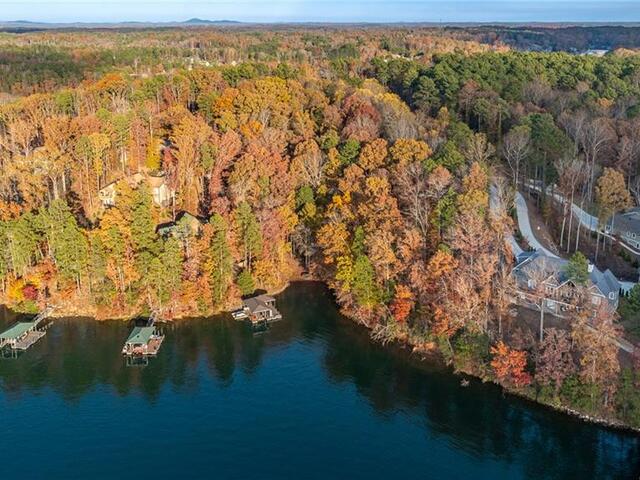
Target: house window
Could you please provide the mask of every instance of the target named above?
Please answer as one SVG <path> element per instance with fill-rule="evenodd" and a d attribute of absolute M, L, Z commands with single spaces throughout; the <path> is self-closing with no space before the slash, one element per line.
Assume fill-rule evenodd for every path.
<path fill-rule="evenodd" d="M 599 305 L 601 301 L 600 297 L 596 296 L 592 296 L 592 303 L 595 305 Z"/>
<path fill-rule="evenodd" d="M 553 287 L 549 286 L 546 286 L 545 290 L 547 294 L 552 294 L 553 292 Z"/>
<path fill-rule="evenodd" d="M 609 299 L 614 300 L 615 300 L 616 296 L 615 298 L 615 292 L 610 292 L 609 295 Z"/>
<path fill-rule="evenodd" d="M 636 238 L 636 234 L 634 233 L 632 233 L 631 236 L 632 238 Z"/>

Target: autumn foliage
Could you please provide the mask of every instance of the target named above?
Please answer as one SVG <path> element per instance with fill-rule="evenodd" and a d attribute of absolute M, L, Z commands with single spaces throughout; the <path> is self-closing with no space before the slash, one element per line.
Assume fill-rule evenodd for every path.
<path fill-rule="evenodd" d="M 500 341 L 495 346 L 491 347 L 491 353 L 493 357 L 491 365 L 498 381 L 517 387 L 523 387 L 529 385 L 532 380 L 531 375 L 526 371 L 527 363 L 527 356 L 526 352 L 509 348 L 504 342 Z"/>
<path fill-rule="evenodd" d="M 35 309 L 38 301 L 53 303 L 76 313 L 107 317 L 128 317 L 154 311 L 168 318 L 210 314 L 236 305 L 242 295 L 279 289 L 304 271 L 330 285 L 343 312 L 372 328 L 382 339 L 401 337 L 417 344 L 437 344 L 450 362 L 518 388 L 532 383 L 562 400 L 573 394 L 609 408 L 620 389 L 620 366 L 612 339 L 619 335 L 615 313 L 590 307 L 572 309 L 571 333 L 546 330 L 543 342 L 516 342 L 512 269 L 510 201 L 527 178 L 596 207 L 602 224 L 617 211 L 640 201 L 638 110 L 640 64 L 635 56 L 574 56 L 563 53 L 521 52 L 468 40 L 469 32 L 432 31 L 426 28 L 297 28 L 253 31 L 212 29 L 144 31 L 135 34 L 99 31 L 29 32 L 1 37 L 3 71 L 0 87 L 10 94 L 0 106 L 0 300 L 20 309 Z M 558 202 L 562 251 L 578 251 L 581 234 L 566 202 Z M 36 49 L 40 63 L 57 67 L 33 71 L 14 60 Z M 581 275 L 570 275 L 586 283 L 586 258 L 578 255 Z M 528 353 L 535 361 L 535 375 L 528 373 Z M 554 200 L 542 198 L 547 218 Z M 501 181 L 507 171 L 512 184 Z"/>

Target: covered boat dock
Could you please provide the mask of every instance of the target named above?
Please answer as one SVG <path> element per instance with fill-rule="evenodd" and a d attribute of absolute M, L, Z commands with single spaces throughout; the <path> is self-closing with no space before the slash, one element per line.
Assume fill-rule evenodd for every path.
<path fill-rule="evenodd" d="M 149 326 L 138 326 L 134 327 L 126 341 L 122 350 L 122 355 L 135 356 L 153 356 L 157 354 L 164 339 L 164 335 L 161 334 L 153 324 Z"/>
<path fill-rule="evenodd" d="M 233 318 L 237 320 L 248 320 L 255 326 L 264 325 L 282 319 L 282 315 L 277 309 L 275 305 L 275 298 L 268 295 L 260 295 L 243 300 L 243 306 L 232 313 Z"/>
<path fill-rule="evenodd" d="M 47 308 L 32 320 L 23 322 L 18 322 L 0 334 L 0 348 L 8 347 L 13 350 L 26 350 L 34 344 L 46 334 L 46 330 L 40 326 L 51 312 L 52 308 Z"/>

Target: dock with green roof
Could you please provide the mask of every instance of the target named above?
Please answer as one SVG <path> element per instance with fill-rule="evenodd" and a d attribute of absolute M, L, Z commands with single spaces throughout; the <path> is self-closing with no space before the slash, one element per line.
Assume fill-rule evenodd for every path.
<path fill-rule="evenodd" d="M 135 326 L 126 340 L 122 350 L 122 355 L 133 356 L 153 356 L 157 354 L 164 339 L 164 335 L 161 334 L 153 324 L 146 326 Z"/>
<path fill-rule="evenodd" d="M 33 319 L 29 321 L 17 322 L 0 334 L 0 348 L 9 348 L 13 350 L 19 350 L 23 351 L 28 349 L 46 334 L 46 329 L 42 327 L 42 323 L 53 310 L 49 307 L 42 312 Z"/>

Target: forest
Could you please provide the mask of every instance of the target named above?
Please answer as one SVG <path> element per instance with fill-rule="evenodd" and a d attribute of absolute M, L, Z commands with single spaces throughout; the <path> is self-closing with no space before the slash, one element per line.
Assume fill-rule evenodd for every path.
<path fill-rule="evenodd" d="M 612 339 L 624 334 L 618 313 L 603 307 L 593 314 L 579 288 L 565 328 L 548 327 L 541 342 L 514 313 L 513 255 L 506 239 L 514 230 L 513 195 L 529 181 L 555 188 L 605 219 L 618 210 L 640 203 L 640 54 L 628 48 L 599 57 L 561 53 L 521 52 L 430 31 L 374 28 L 266 30 L 201 28 L 131 31 L 55 31 L 0 35 L 3 101 L 0 111 L 0 302 L 29 313 L 50 302 L 66 314 L 119 319 L 156 312 L 165 319 L 201 316 L 228 309 L 257 290 L 276 291 L 306 273 L 329 284 L 344 314 L 368 326 L 379 341 L 403 341 L 420 354 L 437 351 L 453 366 L 545 403 L 640 427 L 640 375 L 638 358 L 621 358 Z M 572 254 L 570 274 L 578 286 L 588 266 L 579 246 L 595 240 L 571 223 L 568 202 L 559 206 L 542 194 L 535 200 L 547 222 L 562 224 L 561 247 Z M 640 315 L 640 290 L 636 288 L 623 302 L 622 313 L 631 320 Z M 614 255 L 613 248 L 597 237 L 601 263 Z M 498 192 L 490 203 L 490 186 Z"/>

